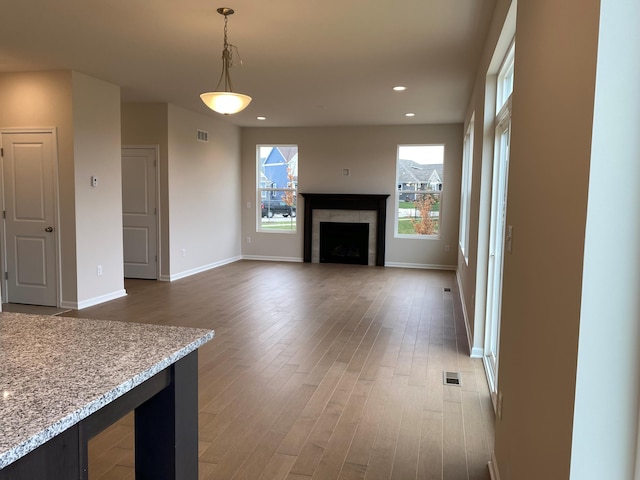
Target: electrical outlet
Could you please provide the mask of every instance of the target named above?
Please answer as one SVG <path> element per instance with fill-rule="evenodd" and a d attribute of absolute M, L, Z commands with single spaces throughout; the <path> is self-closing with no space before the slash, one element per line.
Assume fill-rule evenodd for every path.
<path fill-rule="evenodd" d="M 186 249 L 183 248 L 181 251 L 181 255 L 182 257 L 186 257 Z"/>
<path fill-rule="evenodd" d="M 450 250 L 450 245 L 446 244 L 444 248 L 445 252 L 449 252 Z"/>
<path fill-rule="evenodd" d="M 103 274 L 103 269 L 102 265 L 97 265 L 97 275 L 100 276 Z"/>
<path fill-rule="evenodd" d="M 252 237 L 248 236 L 246 238 L 246 243 L 249 244 L 250 244 L 252 239 L 250 238 Z"/>

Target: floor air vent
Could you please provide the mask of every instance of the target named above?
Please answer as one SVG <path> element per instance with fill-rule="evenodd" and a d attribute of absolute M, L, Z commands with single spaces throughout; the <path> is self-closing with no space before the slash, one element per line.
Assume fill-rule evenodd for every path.
<path fill-rule="evenodd" d="M 447 371 L 443 372 L 444 385 L 456 386 L 460 386 L 462 385 L 460 373 L 456 372 L 445 372 Z"/>

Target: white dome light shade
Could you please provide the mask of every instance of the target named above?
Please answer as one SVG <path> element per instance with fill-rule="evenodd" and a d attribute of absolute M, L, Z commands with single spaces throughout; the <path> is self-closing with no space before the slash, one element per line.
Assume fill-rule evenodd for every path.
<path fill-rule="evenodd" d="M 225 115 L 238 113 L 243 110 L 248 106 L 252 99 L 250 96 L 233 92 L 208 92 L 200 95 L 203 102 L 212 110 Z"/>

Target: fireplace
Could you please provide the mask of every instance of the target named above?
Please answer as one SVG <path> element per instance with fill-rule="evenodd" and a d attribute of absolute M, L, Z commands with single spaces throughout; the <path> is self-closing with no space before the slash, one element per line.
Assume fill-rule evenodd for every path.
<path fill-rule="evenodd" d="M 304 242 L 303 261 L 308 262 L 319 262 L 320 223 L 328 222 L 365 224 L 369 230 L 367 249 L 367 255 L 368 261 L 362 264 L 369 265 L 384 266 L 385 250 L 386 206 L 387 194 L 328 194 L 300 193 L 304 198 Z"/>
<path fill-rule="evenodd" d="M 369 250 L 369 223 L 324 222 L 320 222 L 319 253 L 319 263 L 339 263 L 348 264 L 367 265 L 369 258 L 368 254 Z"/>

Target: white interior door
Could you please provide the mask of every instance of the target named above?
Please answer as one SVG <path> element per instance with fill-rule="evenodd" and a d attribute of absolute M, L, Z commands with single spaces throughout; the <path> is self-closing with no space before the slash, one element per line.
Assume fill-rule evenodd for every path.
<path fill-rule="evenodd" d="M 157 279 L 157 209 L 156 204 L 157 164 L 156 160 L 157 150 L 151 147 L 122 147 L 122 177 L 124 272 L 126 278 Z"/>
<path fill-rule="evenodd" d="M 54 168 L 56 154 L 53 132 L 44 133 L 5 133 L 1 135 L 3 158 L 2 164 L 5 217 L 6 300 L 12 303 L 57 306 L 56 238 Z"/>

